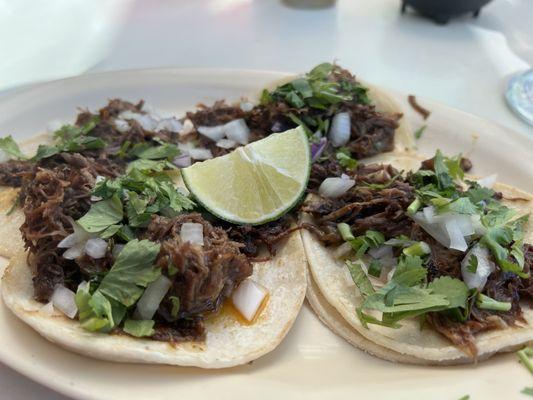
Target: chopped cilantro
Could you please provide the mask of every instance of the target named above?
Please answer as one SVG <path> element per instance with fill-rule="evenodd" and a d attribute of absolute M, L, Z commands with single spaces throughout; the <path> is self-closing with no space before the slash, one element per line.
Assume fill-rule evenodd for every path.
<path fill-rule="evenodd" d="M 483 309 L 498 311 L 508 311 L 512 308 L 512 304 L 509 302 L 501 302 L 494 299 L 488 296 L 479 293 L 477 299 L 476 304 L 478 308 Z"/>
<path fill-rule="evenodd" d="M 533 347 L 527 346 L 526 347 L 520 350 L 516 353 L 521 363 L 527 368 L 529 372 L 533 375 L 533 362 L 530 357 L 533 357 Z"/>
<path fill-rule="evenodd" d="M 523 394 L 530 395 L 528 396 L 533 396 L 533 387 L 526 387 L 520 392 Z"/>
<path fill-rule="evenodd" d="M 470 400 L 470 395 L 467 395 L 463 396 L 457 400 Z"/>
<path fill-rule="evenodd" d="M 376 248 L 383 244 L 385 240 L 384 236 L 380 232 L 372 230 L 365 231 L 365 235 L 354 237 L 352 233 L 349 225 L 345 223 L 339 223 L 337 226 L 342 238 L 350 244 L 356 253 L 356 257 L 360 258 L 371 248 Z"/>
<path fill-rule="evenodd" d="M 178 297 L 174 296 L 170 296 L 169 299 L 171 301 L 172 305 L 171 314 L 172 318 L 177 318 L 180 308 L 180 300 Z"/>
<path fill-rule="evenodd" d="M 469 259 L 467 267 L 467 271 L 473 274 L 475 274 L 477 270 L 478 264 L 478 259 L 476 255 L 472 254 L 471 255 Z"/>
<path fill-rule="evenodd" d="M 423 134 L 427 127 L 426 125 L 423 125 L 414 132 L 414 136 L 417 140 L 421 138 Z"/>
<path fill-rule="evenodd" d="M 10 134 L 9 136 L 2 138 L 0 138 L 0 149 L 9 155 L 14 157 L 17 159 L 26 160 L 27 158 L 22 152 L 19 147 L 18 145 L 12 137 Z"/>
<path fill-rule="evenodd" d="M 370 263 L 369 267 L 368 268 L 368 274 L 375 277 L 380 277 L 382 268 L 382 266 L 381 262 L 377 259 L 373 259 Z"/>
<path fill-rule="evenodd" d="M 294 109 L 285 115 L 296 124 L 304 127 L 309 135 L 313 133 L 310 126 L 325 134 L 327 132 L 331 116 L 338 112 L 342 103 L 363 104 L 369 104 L 370 100 L 367 93 L 368 89 L 341 73 L 340 68 L 330 63 L 324 63 L 317 66 L 304 76 L 298 78 L 278 87 L 274 91 L 263 90 L 260 99 L 262 105 L 277 101 L 283 101 Z"/>
<path fill-rule="evenodd" d="M 375 291 L 363 268 L 359 262 L 346 261 L 345 263 L 355 284 L 363 296 L 368 296 L 374 293 Z"/>
<path fill-rule="evenodd" d="M 77 221 L 78 223 L 85 231 L 93 233 L 104 231 L 111 226 L 119 223 L 123 218 L 123 205 L 118 195 L 114 194 L 111 198 L 94 203 L 86 214 Z"/>
<path fill-rule="evenodd" d="M 342 147 L 337 150 L 336 154 L 336 158 L 341 166 L 349 170 L 353 170 L 357 168 L 358 163 L 357 160 L 351 157 L 351 153 L 348 148 L 344 147 Z"/>
<path fill-rule="evenodd" d="M 153 335 L 155 331 L 154 331 L 153 327 L 155 323 L 153 320 L 139 320 L 127 319 L 124 324 L 123 330 L 130 335 L 136 337 L 148 337 Z"/>

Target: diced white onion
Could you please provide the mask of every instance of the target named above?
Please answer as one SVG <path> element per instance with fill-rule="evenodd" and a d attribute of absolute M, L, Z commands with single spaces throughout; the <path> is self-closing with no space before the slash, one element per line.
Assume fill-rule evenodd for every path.
<path fill-rule="evenodd" d="M 244 119 L 239 119 L 229 122 L 224 125 L 224 131 L 227 138 L 236 142 L 243 145 L 247 144 L 249 141 L 250 131 Z"/>
<path fill-rule="evenodd" d="M 254 104 L 250 102 L 244 101 L 243 100 L 240 104 L 240 107 L 242 111 L 247 112 L 251 111 L 254 107 Z"/>
<path fill-rule="evenodd" d="M 166 276 L 162 275 L 147 286 L 143 294 L 137 303 L 136 309 L 134 314 L 135 318 L 143 320 L 151 320 L 158 308 L 161 302 L 171 286 L 171 281 Z"/>
<path fill-rule="evenodd" d="M 228 149 L 233 148 L 237 146 L 237 142 L 233 140 L 223 138 L 216 142 L 216 146 L 224 149 Z"/>
<path fill-rule="evenodd" d="M 114 124 L 117 130 L 122 133 L 128 132 L 130 130 L 130 126 L 128 122 L 122 119 L 118 118 L 114 120 Z"/>
<path fill-rule="evenodd" d="M 9 161 L 11 158 L 11 156 L 6 152 L 2 150 L 0 150 L 0 163 L 3 163 Z"/>
<path fill-rule="evenodd" d="M 182 154 L 173 159 L 173 164 L 179 168 L 185 168 L 191 165 L 192 164 L 192 160 L 190 155 L 188 154 Z"/>
<path fill-rule="evenodd" d="M 218 125 L 216 126 L 207 127 L 205 126 L 199 126 L 197 129 L 198 132 L 203 135 L 216 142 L 223 138 L 226 135 L 225 130 L 225 126 L 223 125 Z"/>
<path fill-rule="evenodd" d="M 336 198 L 341 196 L 347 192 L 351 188 L 355 185 L 355 181 L 351 179 L 346 175 L 343 174 L 340 178 L 338 177 L 326 178 L 322 183 L 319 188 L 319 194 L 325 197 L 332 198 Z"/>
<path fill-rule="evenodd" d="M 331 126 L 329 130 L 329 138 L 331 142 L 334 147 L 339 147 L 344 145 L 348 143 L 351 135 L 351 123 L 350 114 L 347 112 L 342 112 L 335 115 L 332 119 Z"/>
<path fill-rule="evenodd" d="M 85 244 L 84 250 L 87 255 L 95 259 L 99 259 L 104 257 L 107 251 L 107 242 L 100 238 L 90 238 Z"/>
<path fill-rule="evenodd" d="M 85 243 L 78 243 L 65 251 L 62 256 L 66 259 L 73 260 L 79 257 L 83 254 L 84 248 Z"/>
<path fill-rule="evenodd" d="M 434 207 L 432 206 L 427 206 L 422 209 L 422 211 L 426 219 L 429 223 L 434 223 L 435 213 Z"/>
<path fill-rule="evenodd" d="M 158 132 L 162 130 L 168 130 L 166 131 L 177 133 L 181 131 L 183 127 L 181 122 L 179 121 L 175 118 L 167 118 L 159 121 L 156 126 L 155 131 Z"/>
<path fill-rule="evenodd" d="M 445 228 L 448 234 L 450 241 L 449 248 L 458 250 L 463 252 L 467 250 L 468 246 L 462 233 L 458 223 L 454 218 L 445 222 Z"/>
<path fill-rule="evenodd" d="M 252 321 L 255 317 L 263 302 L 268 294 L 267 289 L 251 279 L 245 279 L 232 294 L 232 301 L 234 306 L 247 321 Z"/>
<path fill-rule="evenodd" d="M 58 309 L 68 317 L 72 319 L 76 316 L 78 310 L 75 301 L 75 293 L 69 289 L 62 285 L 57 285 L 55 288 L 51 298 L 51 303 L 52 301 L 54 307 Z"/>
<path fill-rule="evenodd" d="M 376 259 L 392 259 L 393 257 L 393 250 L 392 246 L 386 245 L 382 245 L 376 248 L 373 248 L 368 251 L 369 255 Z"/>
<path fill-rule="evenodd" d="M 464 283 L 471 289 L 475 288 L 481 291 L 484 287 L 490 274 L 495 271 L 495 266 L 489 257 L 490 255 L 489 250 L 476 244 L 465 256 L 461 263 L 461 271 Z M 478 262 L 475 273 L 470 272 L 468 269 L 472 255 L 476 257 Z"/>
<path fill-rule="evenodd" d="M 480 186 L 488 188 L 492 188 L 495 183 L 496 183 L 497 179 L 497 174 L 493 174 L 478 180 L 477 182 Z"/>
<path fill-rule="evenodd" d="M 154 131 L 157 126 L 157 120 L 148 114 L 143 114 L 137 113 L 127 110 L 119 114 L 120 119 L 130 120 L 134 120 L 139 123 L 140 126 L 145 130 L 150 131 Z"/>
<path fill-rule="evenodd" d="M 55 311 L 52 300 L 51 302 L 50 300 L 49 302 L 40 308 L 40 311 L 49 316 L 53 315 L 55 312 Z"/>
<path fill-rule="evenodd" d="M 182 124 L 182 128 L 180 132 L 179 133 L 180 136 L 184 136 L 190 133 L 194 130 L 194 125 L 190 119 L 185 119 Z"/>
<path fill-rule="evenodd" d="M 205 160 L 213 158 L 213 154 L 212 153 L 209 149 L 201 148 L 193 148 L 189 150 L 188 149 L 188 153 L 193 159 L 198 160 Z"/>
<path fill-rule="evenodd" d="M 62 240 L 58 243 L 57 247 L 60 248 L 69 248 L 73 246 L 79 242 L 80 240 L 80 233 L 75 231 L 75 232 L 67 236 Z"/>
<path fill-rule="evenodd" d="M 203 246 L 204 244 L 203 229 L 203 225 L 199 223 L 183 223 L 180 231 L 180 235 L 182 242 L 189 242 L 192 244 L 197 244 Z"/>
<path fill-rule="evenodd" d="M 97 202 L 102 200 L 102 197 L 93 195 L 90 198 L 91 202 Z"/>

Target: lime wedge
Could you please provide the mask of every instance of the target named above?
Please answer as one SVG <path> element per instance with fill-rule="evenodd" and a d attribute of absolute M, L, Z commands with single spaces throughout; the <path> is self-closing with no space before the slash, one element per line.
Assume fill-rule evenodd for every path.
<path fill-rule="evenodd" d="M 310 172 L 310 152 L 308 140 L 304 130 L 299 127 L 285 132 L 273 134 L 263 139 L 239 148 L 227 155 L 195 164 L 181 171 L 184 182 L 195 199 L 213 214 L 222 219 L 239 224 L 261 224 L 278 218 L 292 208 L 302 196 L 307 186 Z"/>

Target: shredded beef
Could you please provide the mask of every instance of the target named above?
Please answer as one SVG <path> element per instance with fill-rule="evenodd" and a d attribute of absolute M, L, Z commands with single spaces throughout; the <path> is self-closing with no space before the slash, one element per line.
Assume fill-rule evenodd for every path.
<path fill-rule="evenodd" d="M 317 227 L 314 231 L 320 230 L 322 239 L 329 245 L 342 243 L 342 238 L 336 232 L 336 225 L 341 222 L 348 223 L 351 227 L 354 234 L 360 235 L 371 229 L 382 232 L 386 237 L 392 237 L 402 234 L 409 234 L 412 223 L 405 211 L 414 199 L 414 188 L 408 183 L 397 177 L 398 172 L 389 165 L 371 164 L 359 166 L 354 172 L 348 172 L 357 184 L 341 197 L 334 199 L 317 196 L 303 205 L 302 210 L 312 215 L 315 219 Z M 381 185 L 380 187 L 374 188 L 370 185 Z"/>
<path fill-rule="evenodd" d="M 204 332 L 201 315 L 218 311 L 224 300 L 228 298 L 240 282 L 252 274 L 252 265 L 245 255 L 240 252 L 240 246 L 231 240 L 223 229 L 212 225 L 199 214 L 193 213 L 181 215 L 171 219 L 159 216 L 153 216 L 145 235 L 147 239 L 161 243 L 161 249 L 155 264 L 162 269 L 172 281 L 172 285 L 157 312 L 156 321 L 168 324 L 177 332 L 184 332 L 184 338 L 175 337 L 173 341 L 186 339 L 193 331 L 202 335 L 196 335 L 195 339 L 203 339 Z M 193 245 L 189 242 L 181 242 L 180 231 L 182 224 L 187 222 L 198 223 L 203 225 L 204 246 Z M 171 316 L 172 307 L 171 296 L 177 296 L 180 300 L 180 308 L 176 319 Z M 170 265 L 177 269 L 177 274 L 171 275 L 168 269 Z M 165 330 L 166 334 L 174 331 Z"/>
<path fill-rule="evenodd" d="M 249 257 L 255 258 L 259 256 L 262 248 L 266 247 L 270 256 L 275 254 L 275 245 L 290 234 L 295 229 L 291 229 L 292 219 L 290 216 L 286 215 L 277 220 L 259 226 L 245 225 L 233 225 L 222 221 L 218 224 L 225 229 L 229 237 L 241 245 L 241 251 Z"/>
<path fill-rule="evenodd" d="M 39 162 L 34 166 L 32 174 L 24 179 L 21 191 L 24 201 L 23 209 L 25 216 L 25 221 L 21 227 L 21 231 L 26 247 L 30 252 L 28 259 L 30 265 L 34 270 L 34 278 L 35 298 L 40 301 L 47 302 L 57 284 L 63 284 L 70 288 L 75 289 L 80 280 L 80 270 L 75 261 L 66 259 L 61 256 L 64 250 L 57 247 L 58 243 L 65 237 L 73 232 L 72 221 L 79 218 L 87 212 L 90 207 L 90 194 L 97 175 L 114 176 L 118 173 L 116 166 L 102 160 L 98 162 L 78 154 L 62 153 Z"/>
<path fill-rule="evenodd" d="M 30 161 L 23 161 L 11 160 L 4 163 L 0 163 L 0 186 L 21 187 L 24 176 L 31 174 L 34 166 Z"/>

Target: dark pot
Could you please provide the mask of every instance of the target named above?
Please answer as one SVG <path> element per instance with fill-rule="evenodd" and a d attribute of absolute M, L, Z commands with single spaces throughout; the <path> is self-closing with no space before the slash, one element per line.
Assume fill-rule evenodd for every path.
<path fill-rule="evenodd" d="M 481 8 L 492 0 L 402 0 L 402 13 L 408 5 L 420 13 L 434 20 L 439 23 L 447 23 L 450 18 L 467 13 L 473 13 L 474 17 L 478 15 Z"/>

